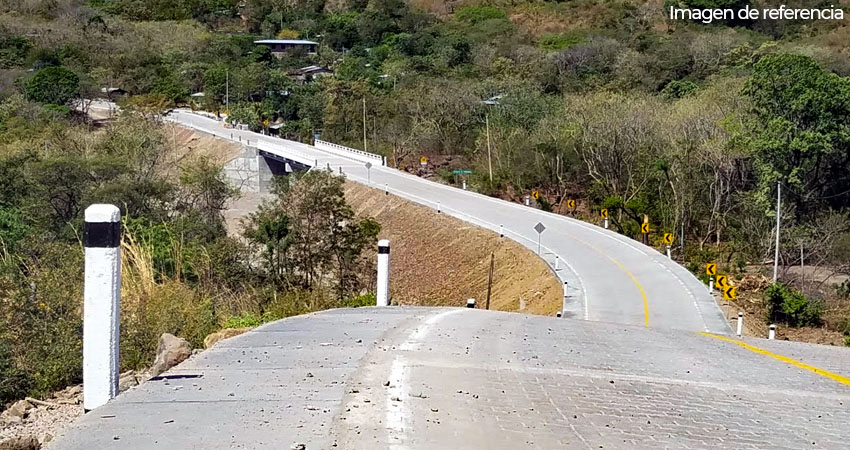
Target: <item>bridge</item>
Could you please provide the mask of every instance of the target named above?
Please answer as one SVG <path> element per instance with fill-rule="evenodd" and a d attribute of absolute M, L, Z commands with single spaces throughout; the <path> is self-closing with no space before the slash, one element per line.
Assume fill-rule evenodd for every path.
<path fill-rule="evenodd" d="M 564 284 L 564 319 L 455 308 L 369 308 L 332 310 L 278 321 L 222 343 L 90 413 L 51 443 L 50 448 L 395 448 L 399 449 L 438 448 L 846 448 L 846 425 L 850 416 L 850 353 L 848 349 L 750 338 L 736 339 L 707 289 L 688 271 L 655 250 L 623 236 L 583 222 L 428 181 L 384 166 L 377 158 L 331 146 L 320 148 L 240 130 L 224 130 L 216 120 L 180 111 L 170 117 L 182 125 L 250 145 L 286 161 L 343 172 L 348 177 L 504 235 L 538 252 L 537 222 L 546 225 L 539 242 L 540 253 Z"/>

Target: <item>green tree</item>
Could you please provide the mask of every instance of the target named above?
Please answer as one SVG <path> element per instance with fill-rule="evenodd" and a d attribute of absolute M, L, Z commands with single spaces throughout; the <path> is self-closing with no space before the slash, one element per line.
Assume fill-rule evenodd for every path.
<path fill-rule="evenodd" d="M 806 214 L 825 203 L 835 207 L 847 204 L 842 198 L 850 188 L 850 173 L 847 169 L 850 158 L 850 78 L 842 77 L 824 70 L 811 57 L 789 54 L 765 56 L 755 65 L 752 76 L 742 91 L 752 101 L 754 117 L 752 146 L 756 157 L 756 169 L 759 179 L 761 193 L 766 197 L 779 179 L 785 182 L 798 194 L 793 199 L 800 213 Z"/>
<path fill-rule="evenodd" d="M 73 72 L 61 66 L 52 66 L 40 70 L 27 82 L 26 92 L 29 99 L 37 102 L 44 103 L 62 105 L 67 104 L 72 100 L 78 97 L 80 88 L 80 84 L 79 77 Z"/>

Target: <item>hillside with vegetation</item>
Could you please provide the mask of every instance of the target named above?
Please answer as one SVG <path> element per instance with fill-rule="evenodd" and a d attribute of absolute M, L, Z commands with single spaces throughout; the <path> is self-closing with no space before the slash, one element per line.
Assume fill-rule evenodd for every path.
<path fill-rule="evenodd" d="M 420 155 L 430 157 L 429 176 L 456 184 L 452 169 L 471 169 L 470 189 L 515 201 L 534 190 L 541 194 L 536 207 L 566 213 L 566 199 L 578 199 L 577 216 L 595 222 L 601 208 L 609 210 L 613 229 L 636 238 L 644 215 L 650 217 L 655 245 L 663 232 L 676 232 L 674 256 L 696 272 L 709 260 L 741 282 L 760 277 L 772 260 L 777 184 L 783 188 L 780 285 L 742 291 L 744 306 L 785 327 L 817 326 L 850 339 L 850 282 L 792 274 L 788 267 L 804 264 L 850 276 L 850 28 L 845 21 L 759 21 L 704 24 L 668 21 L 665 7 L 739 7 L 750 2 L 715 0 L 440 1 L 426 0 L 4 0 L 0 12 L 0 401 L 58 388 L 79 376 L 80 225 L 82 208 L 94 201 L 120 204 L 126 220 L 130 291 L 141 310 L 124 329 L 137 352 L 122 359 L 140 364 L 149 361 L 158 331 L 175 330 L 196 340 L 220 317 L 219 305 L 249 305 L 234 310 L 278 316 L 346 301 L 366 287 L 358 257 L 379 226 L 369 220 L 343 232 L 328 225 L 334 259 L 299 248 L 299 219 L 311 205 L 293 201 L 319 190 L 341 195 L 335 180 L 308 180 L 280 191 L 285 200 L 262 207 L 246 234 L 254 253 L 224 234 L 220 213 L 231 192 L 215 166 L 201 160 L 185 167 L 177 180 L 156 177 L 158 156 L 168 148 L 156 115 L 178 105 L 227 115 L 228 119 L 264 131 L 277 123 L 281 136 L 308 142 L 317 131 L 323 139 L 383 153 L 395 167 L 417 166 Z M 86 99 L 106 97 L 111 88 L 125 93 L 122 118 L 106 125 L 85 118 Z M 316 55 L 295 51 L 278 58 L 254 40 L 273 37 L 308 39 L 320 43 Z M 305 82 L 296 76 L 299 69 L 313 65 L 332 70 L 333 75 Z M 185 322 L 164 324 L 162 311 L 183 306 L 193 308 Z M 312 295 L 315 280 L 329 292 L 320 302 Z M 265 258 L 259 267 L 245 261 L 258 252 Z M 248 289 L 259 278 L 270 288 Z"/>

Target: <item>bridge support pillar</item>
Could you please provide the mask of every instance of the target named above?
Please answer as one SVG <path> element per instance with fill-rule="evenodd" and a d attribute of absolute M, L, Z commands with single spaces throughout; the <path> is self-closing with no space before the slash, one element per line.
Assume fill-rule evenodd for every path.
<path fill-rule="evenodd" d="M 389 306 L 389 284 L 390 244 L 388 240 L 380 240 L 378 243 L 377 281 L 377 297 L 376 306 Z"/>
<path fill-rule="evenodd" d="M 121 236 L 120 211 L 115 205 L 96 204 L 89 206 L 85 211 L 84 240 L 85 253 L 83 347 L 83 406 L 86 411 L 102 406 L 117 395 L 119 375 L 119 323 L 121 276 L 120 251 Z"/>

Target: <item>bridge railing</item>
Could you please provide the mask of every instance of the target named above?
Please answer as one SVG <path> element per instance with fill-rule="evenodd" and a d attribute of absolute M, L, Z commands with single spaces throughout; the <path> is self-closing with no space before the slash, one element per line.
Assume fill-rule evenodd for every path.
<path fill-rule="evenodd" d="M 386 166 L 386 158 L 380 155 L 364 151 L 317 139 L 314 144 L 314 147 L 332 154 L 365 162 L 376 163 L 383 166 Z"/>
<path fill-rule="evenodd" d="M 259 139 L 257 143 L 258 150 L 263 151 L 287 158 L 300 163 L 311 167 L 315 167 L 318 165 L 318 161 L 316 157 L 307 153 L 301 152 L 292 148 L 263 139 Z"/>

